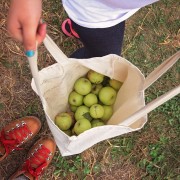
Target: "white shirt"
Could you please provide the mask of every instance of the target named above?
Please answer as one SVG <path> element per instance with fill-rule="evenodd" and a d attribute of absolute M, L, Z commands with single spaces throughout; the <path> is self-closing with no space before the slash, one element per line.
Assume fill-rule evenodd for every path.
<path fill-rule="evenodd" d="M 159 0 L 62 0 L 64 8 L 70 18 L 76 23 L 81 26 L 89 28 L 104 28 L 113 26 L 127 19 L 140 9 L 140 8 L 155 2 Z"/>

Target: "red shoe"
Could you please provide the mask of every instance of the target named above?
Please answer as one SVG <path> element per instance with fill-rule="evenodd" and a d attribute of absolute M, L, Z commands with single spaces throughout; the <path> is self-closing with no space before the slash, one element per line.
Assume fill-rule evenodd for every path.
<path fill-rule="evenodd" d="M 27 116 L 27 117 L 22 118 L 11 122 L 11 123 L 4 127 L 0 133 L 0 161 L 1 161 L 6 157 L 7 157 L 10 152 L 16 149 L 17 150 L 22 149 L 18 147 L 22 145 L 25 143 L 29 140 L 33 138 L 39 131 L 41 127 L 41 123 L 39 119 L 35 117 L 31 116 Z"/>
<path fill-rule="evenodd" d="M 22 167 L 11 176 L 9 180 L 12 180 L 20 176 L 24 176 L 31 180 L 37 180 L 42 174 L 45 168 L 47 168 L 50 163 L 51 162 L 54 155 L 56 149 L 56 145 L 54 140 L 50 138 L 43 138 L 45 139 L 41 139 L 38 141 L 36 143 L 31 149 L 28 154 L 26 161 L 23 163 Z"/>
<path fill-rule="evenodd" d="M 65 19 L 67 20 L 63 21 L 61 28 L 64 34 L 70 37 L 72 37 L 81 38 L 79 36 L 72 27 L 72 23 L 70 19 Z M 68 30 L 67 29 L 69 29 L 69 33 Z"/>

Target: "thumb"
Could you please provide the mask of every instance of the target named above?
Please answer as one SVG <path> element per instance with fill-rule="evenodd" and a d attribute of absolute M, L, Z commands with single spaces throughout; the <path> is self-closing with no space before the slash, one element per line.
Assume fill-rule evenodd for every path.
<path fill-rule="evenodd" d="M 35 27 L 26 25 L 26 26 L 23 27 L 23 42 L 25 50 L 25 52 L 26 56 L 30 57 L 34 56 L 36 48 L 36 29 Z"/>

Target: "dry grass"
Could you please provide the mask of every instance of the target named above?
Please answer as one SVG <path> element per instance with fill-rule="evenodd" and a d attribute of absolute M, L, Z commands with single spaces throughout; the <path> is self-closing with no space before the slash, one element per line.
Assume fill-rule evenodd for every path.
<path fill-rule="evenodd" d="M 36 140 L 45 135 L 52 136 L 45 119 L 40 100 L 32 90 L 30 85 L 31 81 L 31 73 L 21 44 L 11 39 L 6 30 L 6 22 L 8 7 L 8 1 L 1 0 L 0 5 L 0 85 L 0 129 L 13 120 L 23 116 L 32 115 L 36 116 L 42 120 L 42 128 L 38 135 L 31 141 L 26 144 L 23 150 L 14 152 L 6 159 L 0 163 L 0 179 L 7 179 L 22 163 L 25 158 L 29 148 L 33 145 Z M 132 17 L 127 22 L 127 27 L 123 52 L 123 56 L 130 60 L 141 69 L 144 74 L 148 74 L 155 67 L 159 64 L 166 58 L 176 52 L 180 45 L 180 36 L 179 25 L 175 26 L 169 27 L 175 21 L 179 19 L 178 8 L 178 1 L 169 2 L 172 8 L 168 8 L 165 3 L 160 3 L 156 7 L 148 6 Z M 120 138 L 102 142 L 83 152 L 80 156 L 83 162 L 87 162 L 90 171 L 86 178 L 87 180 L 92 179 L 103 179 L 107 180 L 114 179 L 130 180 L 131 179 L 141 179 L 148 174 L 145 169 L 141 169 L 137 165 L 143 158 L 151 161 L 149 154 L 149 144 L 157 144 L 160 138 L 157 129 L 158 126 L 162 127 L 162 133 L 166 134 L 172 128 L 168 128 L 157 120 L 166 120 L 163 115 L 156 113 L 152 113 L 149 117 L 149 123 L 147 127 L 141 131 Z M 43 17 L 48 24 L 48 33 L 62 50 L 68 56 L 76 49 L 81 46 L 81 43 L 75 39 L 64 36 L 60 29 L 61 22 L 67 17 L 60 3 L 55 1 L 50 1 L 44 0 L 44 6 Z M 55 62 L 43 46 L 39 47 L 39 59 L 38 63 L 40 68 L 47 67 Z M 80 179 L 76 174 L 69 172 L 65 178 L 61 176 L 55 176 L 53 172 L 57 169 L 52 163 L 45 173 L 42 179 Z M 167 82 L 166 90 L 170 86 L 174 87 L 178 84 L 179 78 L 179 73 L 174 67 L 171 71 L 173 78 L 169 75 L 164 77 Z M 128 141 L 132 140 L 133 147 L 126 155 L 120 154 L 119 147 L 121 147 L 121 138 Z M 155 88 L 150 88 L 146 94 L 156 94 L 158 88 L 163 90 L 165 85 L 161 82 L 157 85 L 155 82 Z M 69 157 L 64 159 L 71 165 L 75 162 L 74 157 Z M 98 163 L 100 170 L 96 173 L 93 169 Z M 173 164 L 173 158 L 169 155 L 168 163 Z M 164 19 L 159 20 L 160 14 L 162 11 L 164 14 Z M 176 139 L 176 134 L 170 133 L 169 137 Z M 55 156 L 60 157 L 58 149 Z M 54 158 L 53 163 L 59 163 Z M 162 23 L 156 24 L 156 20 L 158 22 L 162 21 Z M 116 159 L 112 158 L 114 154 Z M 158 169 L 158 165 L 154 164 Z"/>

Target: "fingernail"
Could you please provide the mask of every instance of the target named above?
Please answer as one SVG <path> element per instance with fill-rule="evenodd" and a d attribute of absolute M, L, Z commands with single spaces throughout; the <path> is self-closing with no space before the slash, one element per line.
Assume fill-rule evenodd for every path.
<path fill-rule="evenodd" d="M 26 56 L 29 57 L 33 57 L 35 53 L 35 51 L 33 50 L 29 50 L 25 52 Z"/>

